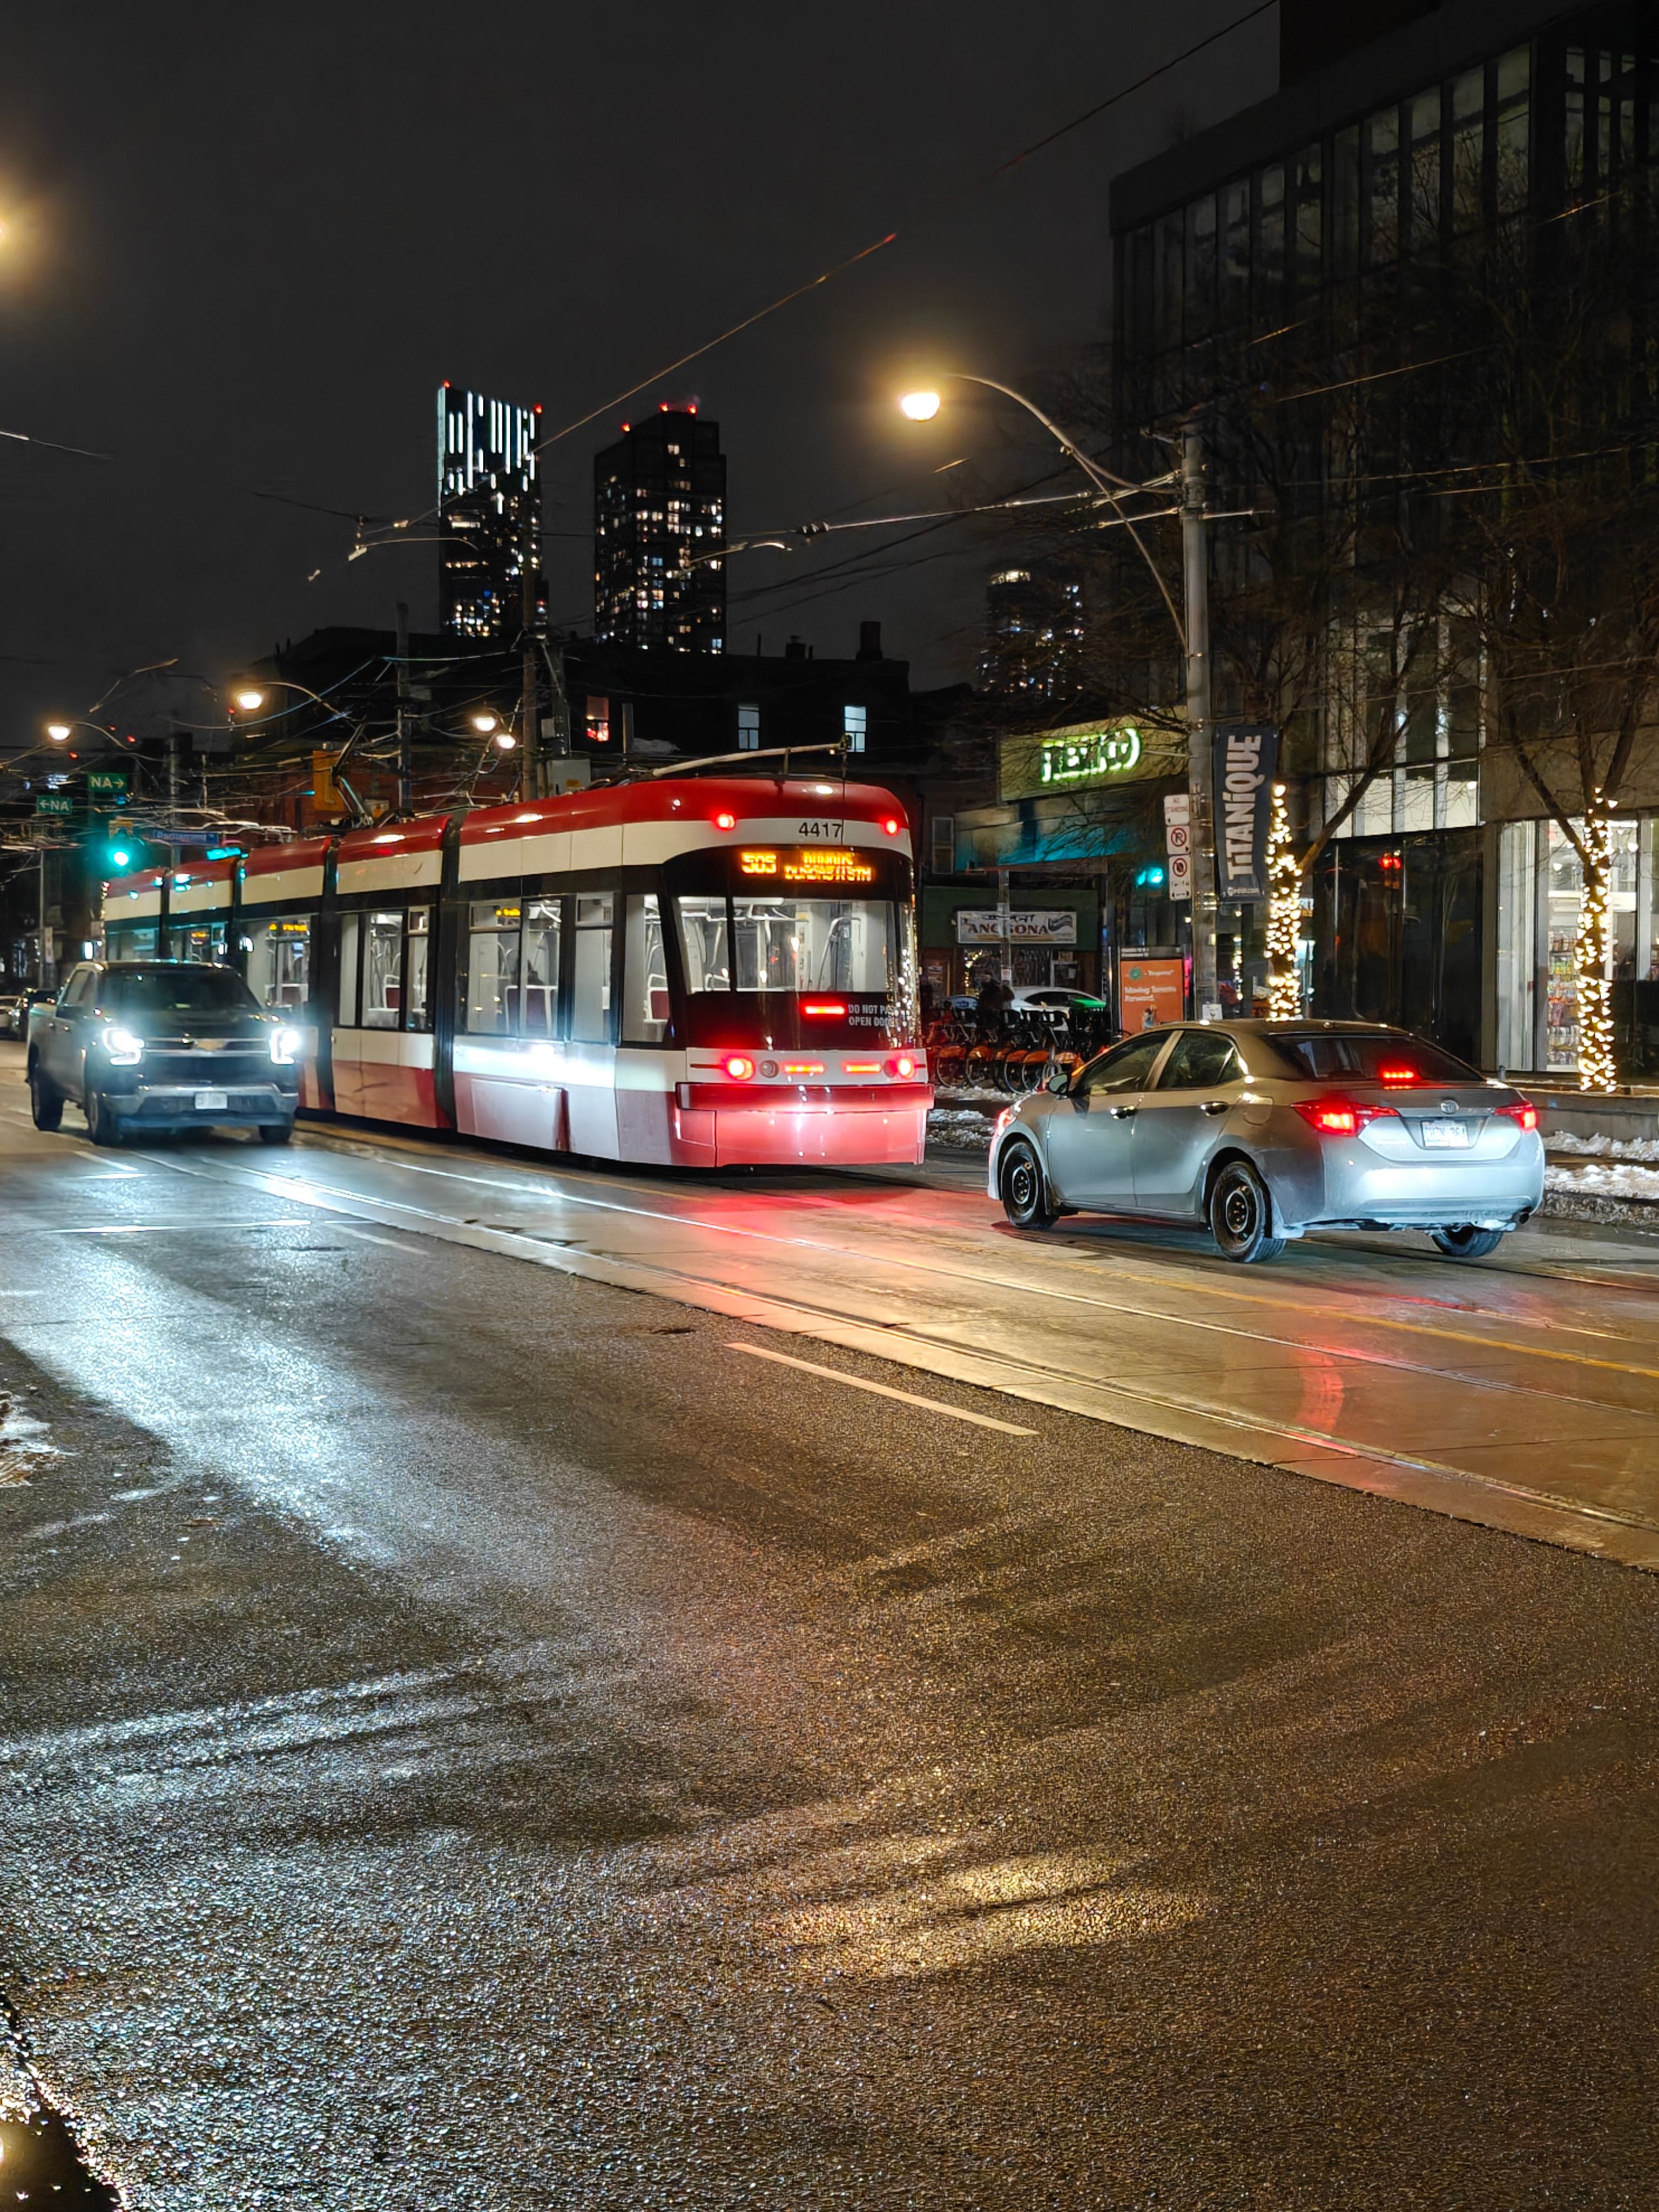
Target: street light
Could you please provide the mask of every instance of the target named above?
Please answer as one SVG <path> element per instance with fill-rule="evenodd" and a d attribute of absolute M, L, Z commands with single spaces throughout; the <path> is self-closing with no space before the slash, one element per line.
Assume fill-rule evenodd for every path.
<path fill-rule="evenodd" d="M 500 724 L 500 717 L 492 711 L 484 709 L 474 713 L 470 718 L 471 726 L 479 735 L 489 736 L 498 730 Z"/>
<path fill-rule="evenodd" d="M 72 725 L 63 722 L 50 722 L 46 726 L 46 736 L 54 743 L 66 743 L 72 735 Z"/>
<path fill-rule="evenodd" d="M 1219 1018 L 1221 1010 L 1217 994 L 1216 909 L 1212 775 L 1207 741 L 1210 711 L 1208 604 L 1202 445 L 1197 422 L 1190 417 L 1182 428 L 1180 471 L 1139 485 L 1111 473 L 1083 453 L 1067 434 L 1025 395 L 994 380 L 964 372 L 946 372 L 950 380 L 976 385 L 1010 398 L 1036 419 L 1116 511 L 1154 579 L 1179 637 L 1185 663 L 1189 788 L 1194 834 L 1192 902 L 1194 998 L 1199 1019 Z M 1177 480 L 1181 489 L 1185 620 L 1135 524 L 1122 505 L 1125 495 L 1173 488 Z M 899 398 L 900 410 L 913 422 L 930 421 L 941 411 L 941 395 L 933 389 L 917 389 Z"/>

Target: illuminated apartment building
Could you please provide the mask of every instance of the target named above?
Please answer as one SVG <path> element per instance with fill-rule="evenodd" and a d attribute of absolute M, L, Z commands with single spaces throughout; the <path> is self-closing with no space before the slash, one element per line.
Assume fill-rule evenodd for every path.
<path fill-rule="evenodd" d="M 595 457 L 595 636 L 597 642 L 690 653 L 721 653 L 726 639 L 725 518 L 726 472 L 716 423 L 699 419 L 695 408 L 664 408 L 624 430 L 623 437 Z"/>

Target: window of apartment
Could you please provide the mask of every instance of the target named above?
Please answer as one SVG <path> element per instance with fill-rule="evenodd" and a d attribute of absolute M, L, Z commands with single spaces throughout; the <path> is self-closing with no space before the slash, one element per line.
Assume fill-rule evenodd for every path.
<path fill-rule="evenodd" d="M 1159 349 L 1173 347 L 1181 342 L 1182 322 L 1184 216 L 1180 210 L 1162 217 L 1156 228 L 1156 334 L 1153 344 Z"/>
<path fill-rule="evenodd" d="M 1453 234 L 1461 236 L 1479 227 L 1482 216 L 1484 198 L 1484 70 L 1465 72 L 1450 87 L 1451 127 L 1450 178 Z"/>
<path fill-rule="evenodd" d="M 1356 125 L 1337 133 L 1333 142 L 1333 233 L 1334 274 L 1339 276 L 1352 276 L 1358 267 L 1360 222 L 1360 185 L 1361 173 L 1359 134 Z"/>
<path fill-rule="evenodd" d="M 1410 166 L 1407 179 L 1411 241 L 1413 251 L 1421 252 L 1436 246 L 1440 236 L 1442 206 L 1442 94 L 1437 86 L 1413 98 L 1407 108 L 1411 137 Z"/>
<path fill-rule="evenodd" d="M 760 744 L 760 711 L 757 704 L 740 703 L 737 708 L 738 750 L 758 750 Z"/>
<path fill-rule="evenodd" d="M 608 697 L 590 695 L 586 697 L 584 718 L 585 734 L 589 741 L 597 744 L 608 744 L 611 737 L 610 715 L 610 702 Z"/>
<path fill-rule="evenodd" d="M 1366 228 L 1366 264 L 1373 270 L 1388 267 L 1397 260 L 1399 247 L 1399 111 L 1391 107 L 1370 118 L 1365 125 Z"/>
<path fill-rule="evenodd" d="M 1530 52 L 1523 47 L 1501 58 L 1495 65 L 1497 116 L 1495 133 L 1497 206 L 1499 216 L 1518 212 L 1525 207 L 1528 198 L 1529 146 Z"/>
<path fill-rule="evenodd" d="M 867 711 L 865 706 L 848 704 L 842 709 L 842 731 L 848 750 L 854 753 L 863 753 L 866 748 L 867 724 Z"/>
<path fill-rule="evenodd" d="M 1292 210 L 1294 278 L 1297 291 L 1310 291 L 1317 287 L 1322 276 L 1323 228 L 1322 149 L 1316 144 L 1299 155 L 1292 166 L 1294 203 Z"/>
<path fill-rule="evenodd" d="M 935 814 L 931 818 L 929 828 L 930 867 L 934 873 L 950 873 L 954 870 L 955 820 L 952 814 Z"/>
<path fill-rule="evenodd" d="M 1216 204 L 1213 196 L 1207 195 L 1189 204 L 1185 212 L 1187 228 L 1185 259 L 1185 331 L 1189 340 L 1213 328 L 1216 257 Z"/>
<path fill-rule="evenodd" d="M 1281 321 L 1284 301 L 1285 231 L 1285 171 L 1275 163 L 1261 171 L 1257 179 L 1256 240 L 1253 254 L 1253 289 L 1255 322 L 1259 330 L 1272 330 Z"/>
<path fill-rule="evenodd" d="M 1221 225 L 1218 262 L 1219 276 L 1218 315 L 1220 326 L 1227 327 L 1243 320 L 1248 310 L 1249 279 L 1249 222 L 1250 195 L 1249 180 L 1239 180 L 1224 187 L 1220 195 Z"/>

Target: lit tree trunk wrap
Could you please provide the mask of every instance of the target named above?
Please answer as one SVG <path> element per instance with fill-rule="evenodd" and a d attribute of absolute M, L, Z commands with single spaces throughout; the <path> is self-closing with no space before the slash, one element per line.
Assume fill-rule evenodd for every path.
<path fill-rule="evenodd" d="M 1295 854 L 1285 801 L 1285 786 L 1273 785 L 1267 855 L 1268 902 L 1266 936 L 1268 966 L 1268 1020 L 1294 1020 L 1301 1015 L 1300 977 L 1297 957 L 1302 917 L 1302 870 Z"/>
<path fill-rule="evenodd" d="M 1612 879 L 1612 829 L 1605 804 L 1598 792 L 1583 819 L 1583 896 L 1575 949 L 1578 1022 L 1578 1069 L 1581 1091 L 1601 1091 L 1613 1090 L 1617 1081 L 1610 1003 L 1610 952 L 1609 908 Z"/>

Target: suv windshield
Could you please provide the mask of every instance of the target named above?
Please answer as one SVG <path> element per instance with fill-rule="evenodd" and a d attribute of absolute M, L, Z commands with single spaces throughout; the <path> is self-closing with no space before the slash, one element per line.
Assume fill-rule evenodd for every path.
<path fill-rule="evenodd" d="M 231 969 L 195 964 L 107 971 L 100 996 L 105 1011 L 118 1016 L 218 1016 L 259 1012 L 258 1002 L 240 977 Z"/>
<path fill-rule="evenodd" d="M 1267 1042 L 1297 1076 L 1310 1079 L 1344 1079 L 1394 1083 L 1461 1083 L 1485 1081 L 1479 1072 L 1437 1046 L 1406 1033 L 1380 1030 L 1373 1032 L 1295 1036 L 1274 1033 Z"/>

